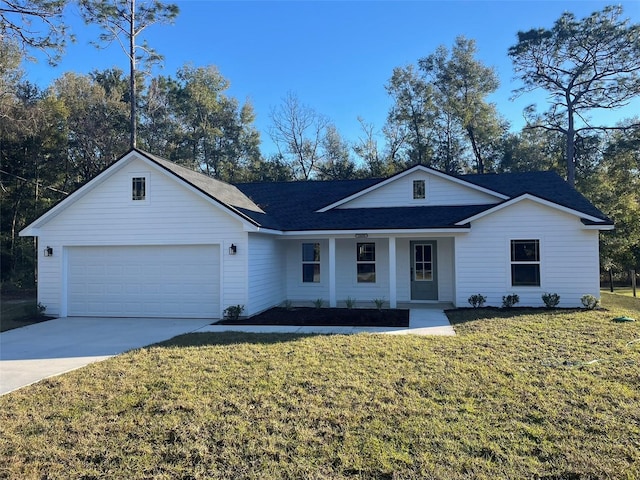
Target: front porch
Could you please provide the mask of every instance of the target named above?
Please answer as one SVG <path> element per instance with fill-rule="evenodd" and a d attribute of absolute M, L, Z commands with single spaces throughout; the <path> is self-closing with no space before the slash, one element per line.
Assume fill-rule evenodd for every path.
<path fill-rule="evenodd" d="M 296 305 L 312 305 L 321 301 L 324 306 L 335 307 L 376 307 L 376 302 L 384 301 L 384 308 L 412 308 L 417 305 L 433 305 L 442 309 L 452 307 L 455 302 L 455 235 L 441 233 L 427 236 L 411 235 L 354 234 L 348 235 L 320 235 L 281 239 L 285 252 L 285 284 L 286 300 Z"/>

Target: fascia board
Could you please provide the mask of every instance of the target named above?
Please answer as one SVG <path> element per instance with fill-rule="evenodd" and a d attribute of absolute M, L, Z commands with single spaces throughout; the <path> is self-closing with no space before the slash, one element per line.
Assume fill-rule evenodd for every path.
<path fill-rule="evenodd" d="M 323 213 L 351 201 L 408 175 L 416 171 L 422 171 L 446 180 L 493 196 L 502 200 L 508 199 L 508 196 L 464 180 L 452 176 L 447 174 L 422 165 L 417 165 L 408 169 L 362 190 L 328 205 L 316 211 L 319 213 Z"/>
<path fill-rule="evenodd" d="M 469 226 L 462 226 L 464 227 L 451 228 L 417 229 L 377 229 L 355 230 L 312 230 L 284 231 L 281 235 L 286 237 L 293 236 L 336 236 L 342 236 L 347 235 L 351 236 L 360 234 L 375 235 L 386 235 L 417 234 L 424 235 L 445 233 L 449 234 L 458 233 L 466 233 L 471 230 Z"/>
<path fill-rule="evenodd" d="M 575 216 L 579 218 L 584 218 L 588 220 L 604 224 L 604 221 L 601 219 L 553 202 L 549 201 L 528 193 L 526 193 L 512 199 L 501 203 L 475 215 L 464 219 L 456 223 L 455 225 L 463 225 L 472 222 L 485 216 L 490 215 L 505 208 L 507 208 L 524 200 L 529 200 L 534 202 Z"/>
<path fill-rule="evenodd" d="M 55 217 L 61 212 L 82 198 L 88 193 L 106 180 L 129 163 L 131 162 L 137 152 L 132 150 L 125 155 L 88 182 L 55 205 L 19 232 L 19 236 L 37 236 L 37 229 L 42 226 Z M 142 158 L 138 156 L 134 158 Z"/>

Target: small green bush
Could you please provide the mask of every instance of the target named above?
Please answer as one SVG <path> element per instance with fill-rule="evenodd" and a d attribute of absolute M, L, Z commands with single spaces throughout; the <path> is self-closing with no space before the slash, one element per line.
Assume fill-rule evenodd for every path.
<path fill-rule="evenodd" d="M 547 308 L 556 308 L 560 301 L 560 297 L 558 294 L 554 293 L 550 294 L 551 293 L 544 293 L 541 298 Z"/>
<path fill-rule="evenodd" d="M 385 302 L 385 300 L 381 298 L 375 298 L 377 299 L 373 299 L 374 304 L 375 304 L 377 309 L 381 311 L 384 306 Z"/>
<path fill-rule="evenodd" d="M 468 303 L 474 308 L 478 308 L 483 307 L 487 299 L 487 298 L 480 294 L 475 294 L 477 295 L 471 295 L 468 299 Z"/>
<path fill-rule="evenodd" d="M 229 320 L 238 320 L 241 314 L 244 310 L 244 305 L 233 305 L 235 306 L 230 306 L 225 309 L 223 313 L 225 318 Z"/>
<path fill-rule="evenodd" d="M 319 298 L 314 301 L 313 300 L 314 307 L 318 309 L 322 308 L 324 304 L 324 300 L 321 298 Z"/>
<path fill-rule="evenodd" d="M 516 304 L 519 302 L 519 296 L 516 294 L 509 294 L 511 295 L 503 296 L 502 299 L 502 307 L 505 308 L 511 308 Z"/>
<path fill-rule="evenodd" d="M 282 303 L 282 307 L 286 309 L 287 310 L 292 310 L 293 308 L 293 302 L 290 300 L 286 300 Z"/>
<path fill-rule="evenodd" d="M 594 296 L 590 294 L 586 294 L 581 297 L 581 301 L 584 307 L 588 310 L 592 310 L 599 306 L 599 302 L 600 303 L 599 299 Z"/>
<path fill-rule="evenodd" d="M 347 297 L 346 301 L 345 299 L 346 308 L 350 309 L 354 308 L 355 304 L 356 304 L 356 300 L 355 298 Z"/>

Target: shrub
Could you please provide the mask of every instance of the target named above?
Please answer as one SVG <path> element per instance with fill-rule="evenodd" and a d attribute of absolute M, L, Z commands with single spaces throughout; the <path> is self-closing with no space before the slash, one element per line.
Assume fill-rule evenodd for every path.
<path fill-rule="evenodd" d="M 373 299 L 374 304 L 375 304 L 377 309 L 381 311 L 384 306 L 385 302 L 385 300 L 381 298 L 375 298 L 377 299 Z"/>
<path fill-rule="evenodd" d="M 230 306 L 225 309 L 223 313 L 225 318 L 229 320 L 238 320 L 241 314 L 244 310 L 244 305 L 233 305 L 235 306 Z"/>
<path fill-rule="evenodd" d="M 45 316 L 46 306 L 39 302 L 35 305 L 30 305 L 25 311 L 26 314 L 30 317 L 34 319 L 40 319 Z"/>
<path fill-rule="evenodd" d="M 319 298 L 314 301 L 313 302 L 314 306 L 319 309 L 323 307 L 324 303 L 324 300 L 321 298 Z"/>
<path fill-rule="evenodd" d="M 581 296 L 581 301 L 584 307 L 589 310 L 592 310 L 599 306 L 599 299 L 592 295 L 588 294 Z"/>
<path fill-rule="evenodd" d="M 293 308 L 293 302 L 290 300 L 285 300 L 282 304 L 283 308 L 284 308 L 287 310 L 292 310 Z"/>
<path fill-rule="evenodd" d="M 348 309 L 352 309 L 355 305 L 356 303 L 356 299 L 350 297 L 346 297 L 348 298 L 345 301 L 346 306 Z"/>
<path fill-rule="evenodd" d="M 541 297 L 544 303 L 547 308 L 556 308 L 560 301 L 560 297 L 558 294 L 554 293 L 552 294 L 548 293 L 544 293 Z"/>
<path fill-rule="evenodd" d="M 503 296 L 502 299 L 502 307 L 505 308 L 511 308 L 516 304 L 519 302 L 519 296 L 516 294 L 510 294 L 512 295 Z"/>
<path fill-rule="evenodd" d="M 468 303 L 471 304 L 473 308 L 476 308 L 483 307 L 487 299 L 483 295 L 479 294 L 475 294 L 477 295 L 471 295 L 468 299 Z"/>

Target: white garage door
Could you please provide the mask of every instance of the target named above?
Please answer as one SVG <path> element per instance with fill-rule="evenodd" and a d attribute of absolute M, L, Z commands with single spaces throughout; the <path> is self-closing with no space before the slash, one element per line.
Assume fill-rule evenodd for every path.
<path fill-rule="evenodd" d="M 144 317 L 211 318 L 219 317 L 219 246 L 159 246 L 73 247 L 68 249 L 67 264 L 68 315 L 73 316 Z"/>

